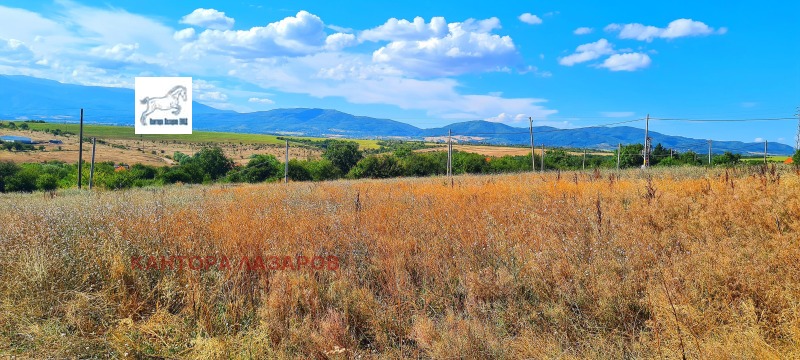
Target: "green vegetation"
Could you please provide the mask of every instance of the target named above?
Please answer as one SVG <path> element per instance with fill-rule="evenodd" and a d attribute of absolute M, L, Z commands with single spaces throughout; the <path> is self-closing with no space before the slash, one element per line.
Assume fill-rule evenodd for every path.
<path fill-rule="evenodd" d="M 26 144 L 14 141 L 6 141 L 0 140 L 0 148 L 9 151 L 31 151 L 36 150 L 35 146 L 31 144 Z"/>
<path fill-rule="evenodd" d="M 444 151 L 422 152 L 412 151 L 428 146 L 420 142 L 379 141 L 381 152 L 363 151 L 357 142 L 331 139 L 290 139 L 306 145 L 323 148 L 322 160 L 289 160 L 287 177 L 293 181 L 320 181 L 340 179 L 387 178 L 406 176 L 420 177 L 446 174 L 447 155 Z M 192 155 L 175 152 L 171 157 L 177 165 L 159 167 L 137 164 L 130 166 L 117 166 L 109 162 L 95 164 L 94 185 L 108 189 L 118 189 L 180 183 L 195 184 L 221 182 L 239 183 L 243 182 L 256 183 L 282 180 L 285 175 L 285 166 L 274 155 L 256 154 L 243 166 L 236 165 L 219 147 L 207 147 Z M 75 186 L 77 182 L 77 165 L 54 161 L 44 163 L 16 165 L 8 162 L 0 163 L 0 192 L 29 192 L 38 190 L 47 191 Z M 531 171 L 531 155 L 492 157 L 455 150 L 452 156 L 452 174 L 492 174 Z M 617 165 L 617 156 L 591 155 L 576 155 L 563 149 L 547 150 L 543 158 L 536 154 L 534 160 L 539 171 L 543 159 L 545 170 L 614 169 Z M 702 156 L 690 151 L 682 153 L 667 149 L 658 144 L 652 152 L 651 165 L 659 167 L 705 165 Z M 639 168 L 643 163 L 641 143 L 623 146 L 619 157 L 621 168 Z M 727 152 L 712 158 L 712 166 L 727 167 L 742 165 L 741 155 Z M 82 183 L 88 184 L 89 166 L 83 166 Z M 794 156 L 800 158 L 800 152 Z"/>

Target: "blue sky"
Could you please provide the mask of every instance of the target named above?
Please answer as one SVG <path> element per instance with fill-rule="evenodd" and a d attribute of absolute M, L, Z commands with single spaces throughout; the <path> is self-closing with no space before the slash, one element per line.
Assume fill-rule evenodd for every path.
<path fill-rule="evenodd" d="M 31 75 L 70 83 L 132 87 L 135 76 L 193 76 L 195 100 L 211 106 L 245 112 L 288 107 L 329 107 L 354 114 L 396 119 L 426 128 L 458 121 L 482 119 L 524 127 L 530 115 L 538 126 L 579 127 L 653 116 L 659 118 L 725 119 L 792 117 L 800 101 L 800 28 L 796 23 L 800 5 L 790 1 L 681 1 L 659 2 L 604 1 L 431 2 L 427 1 L 305 1 L 283 2 L 251 1 L 2 1 L 0 11 L 0 73 Z M 651 121 L 651 130 L 670 134 L 715 139 L 752 141 L 763 139 L 794 145 L 797 121 L 708 123 Z"/>

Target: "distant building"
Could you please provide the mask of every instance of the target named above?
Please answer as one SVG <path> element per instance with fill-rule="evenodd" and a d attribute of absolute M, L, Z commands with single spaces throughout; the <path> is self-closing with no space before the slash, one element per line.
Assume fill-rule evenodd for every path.
<path fill-rule="evenodd" d="M 17 142 L 25 144 L 34 144 L 33 140 L 31 138 L 19 136 L 6 135 L 4 136 L 0 136 L 0 140 L 7 142 Z"/>

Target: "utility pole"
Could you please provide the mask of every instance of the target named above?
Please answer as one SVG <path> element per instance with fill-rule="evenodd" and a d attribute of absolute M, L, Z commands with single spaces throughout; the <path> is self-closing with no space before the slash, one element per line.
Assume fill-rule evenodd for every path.
<path fill-rule="evenodd" d="M 288 183 L 289 160 L 289 141 L 290 140 L 286 139 L 286 144 L 285 163 L 285 173 L 284 182 L 287 183 Z"/>
<path fill-rule="evenodd" d="M 452 176 L 452 131 L 450 128 L 448 131 L 448 143 L 447 164 L 447 176 L 450 177 Z"/>
<path fill-rule="evenodd" d="M 531 148 L 532 164 L 532 171 L 535 171 L 535 161 L 534 152 L 535 154 L 534 147 L 534 140 L 532 122 L 532 117 L 529 117 L 530 127 L 530 144 Z"/>
<path fill-rule="evenodd" d="M 94 136 L 92 139 L 92 152 L 91 163 L 90 172 L 89 185 L 89 189 L 91 190 L 93 186 L 93 181 L 94 167 L 95 161 L 96 143 L 96 139 Z"/>
<path fill-rule="evenodd" d="M 796 115 L 798 118 L 798 130 L 796 136 L 796 144 L 795 149 L 796 151 L 800 151 L 800 106 L 799 108 L 798 106 Z"/>
<path fill-rule="evenodd" d="M 646 168 L 649 167 L 650 163 L 649 157 L 650 155 L 650 148 L 649 125 L 649 114 L 647 114 L 646 119 L 645 139 L 644 148 L 644 155 L 643 153 L 644 162 L 643 166 Z"/>
<path fill-rule="evenodd" d="M 670 157 L 672 160 L 673 156 L 673 149 L 670 149 Z"/>
<path fill-rule="evenodd" d="M 709 151 L 708 158 L 708 165 L 711 166 L 712 152 L 712 140 L 709 139 L 708 142 Z"/>
<path fill-rule="evenodd" d="M 617 160 L 617 165 L 616 163 L 617 172 L 620 168 L 620 163 L 621 147 L 621 143 L 618 143 L 618 149 L 617 154 L 618 152 Z"/>
<path fill-rule="evenodd" d="M 586 154 L 586 149 L 584 149 L 583 153 L 582 170 L 585 170 Z"/>
<path fill-rule="evenodd" d="M 544 172 L 545 162 L 545 148 L 544 144 L 542 144 L 542 148 L 541 163 L 541 172 Z"/>
<path fill-rule="evenodd" d="M 79 190 L 82 186 L 82 152 L 83 130 L 83 123 L 84 111 L 81 107 L 80 114 L 80 118 L 79 141 L 79 152 L 78 171 L 77 184 Z"/>
<path fill-rule="evenodd" d="M 767 156 L 768 142 L 766 139 L 764 142 L 764 164 L 767 165 Z"/>

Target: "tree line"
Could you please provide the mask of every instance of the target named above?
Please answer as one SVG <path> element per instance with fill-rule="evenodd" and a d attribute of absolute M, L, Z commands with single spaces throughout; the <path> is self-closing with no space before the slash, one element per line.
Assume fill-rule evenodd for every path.
<path fill-rule="evenodd" d="M 119 189 L 181 183 L 194 184 L 225 183 L 254 183 L 280 181 L 284 178 L 285 166 L 274 155 L 262 154 L 253 155 L 245 165 L 237 165 L 218 147 L 206 147 L 191 156 L 177 151 L 173 156 L 174 165 L 161 167 L 139 164 L 129 166 L 103 162 L 95 164 L 94 185 L 108 189 Z M 290 160 L 288 164 L 288 178 L 293 181 L 320 181 L 340 179 L 387 178 L 406 176 L 418 177 L 442 175 L 447 173 L 446 165 L 447 153 L 442 151 L 418 152 L 419 144 L 387 143 L 382 154 L 360 150 L 357 142 L 338 140 L 325 140 L 320 160 Z M 77 186 L 77 165 L 56 161 L 37 163 L 16 164 L 7 161 L 0 163 L 0 192 L 18 192 L 47 191 Z M 492 157 L 467 152 L 453 151 L 452 169 L 454 174 L 492 174 L 531 171 L 531 155 Z M 543 163 L 547 170 L 572 170 L 617 167 L 617 154 L 615 150 L 613 156 L 590 154 L 585 157 L 562 149 L 546 150 Z M 651 165 L 656 166 L 690 166 L 703 165 L 705 157 L 691 151 L 679 153 L 658 144 L 651 153 Z M 643 164 L 642 143 L 622 146 L 619 159 L 621 169 L 639 167 Z M 712 165 L 731 166 L 740 163 L 741 155 L 727 152 L 712 158 Z M 89 184 L 89 171 L 85 164 L 81 175 L 83 184 Z M 534 153 L 534 159 L 539 170 L 543 158 Z M 794 155 L 795 164 L 800 164 L 800 152 Z"/>

